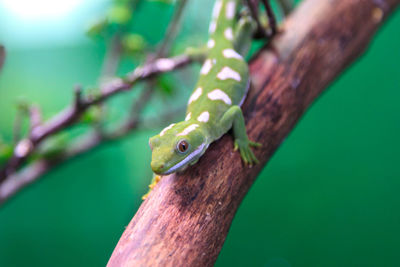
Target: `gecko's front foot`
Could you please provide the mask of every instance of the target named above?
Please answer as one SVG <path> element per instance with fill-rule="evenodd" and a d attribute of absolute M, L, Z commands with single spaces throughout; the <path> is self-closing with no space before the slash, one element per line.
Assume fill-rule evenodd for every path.
<path fill-rule="evenodd" d="M 236 151 L 239 149 L 241 157 L 245 164 L 248 165 L 258 164 L 259 162 L 252 150 L 251 147 L 261 147 L 261 143 L 253 142 L 249 140 L 245 140 L 235 139 L 234 144 L 234 150 Z"/>

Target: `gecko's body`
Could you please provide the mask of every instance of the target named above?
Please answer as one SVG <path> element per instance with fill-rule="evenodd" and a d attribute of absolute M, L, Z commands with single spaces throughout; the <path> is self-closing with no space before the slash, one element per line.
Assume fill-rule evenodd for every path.
<path fill-rule="evenodd" d="M 251 19 L 247 16 L 238 21 L 236 16 L 239 0 L 217 0 L 214 7 L 210 29 L 210 38 L 207 44 L 208 52 L 200 72 L 199 80 L 189 100 L 185 121 L 170 125 L 161 131 L 159 135 L 152 137 L 149 142 L 152 149 L 152 158 L 151 167 L 156 174 L 167 174 L 181 170 L 196 162 L 212 142 L 218 139 L 232 128 L 235 139 L 235 149 L 239 148 L 241 156 L 245 163 L 251 164 L 257 161 L 250 147 L 259 145 L 250 141 L 247 136 L 243 117 L 240 106 L 244 100 L 249 86 L 249 73 L 248 66 L 243 57 L 247 53 L 254 27 Z"/>

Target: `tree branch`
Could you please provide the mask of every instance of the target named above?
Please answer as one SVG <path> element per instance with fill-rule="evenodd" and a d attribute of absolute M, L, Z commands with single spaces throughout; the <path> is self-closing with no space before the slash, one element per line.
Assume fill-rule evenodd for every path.
<path fill-rule="evenodd" d="M 261 163 L 251 168 L 242 166 L 239 154 L 233 151 L 232 138 L 227 135 L 212 145 L 198 163 L 184 172 L 164 177 L 141 206 L 123 234 L 109 261 L 108 266 L 212 266 L 216 259 L 224 242 L 233 218 L 239 205 L 260 171 L 308 107 L 328 85 L 339 74 L 364 51 L 376 30 L 399 3 L 399 0 L 305 0 L 293 14 L 285 21 L 282 34 L 278 34 L 269 46 L 256 55 L 250 64 L 253 86 L 243 107 L 249 136 L 252 140 L 263 143 L 262 149 L 257 150 L 256 154 Z"/>
<path fill-rule="evenodd" d="M 6 55 L 4 46 L 0 44 L 0 71 L 1 71 L 4 64 Z"/>

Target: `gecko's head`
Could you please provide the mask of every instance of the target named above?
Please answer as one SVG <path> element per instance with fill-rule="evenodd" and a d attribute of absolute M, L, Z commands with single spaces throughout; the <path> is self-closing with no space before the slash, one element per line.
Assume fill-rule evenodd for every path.
<path fill-rule="evenodd" d="M 151 167 L 154 173 L 162 175 L 173 173 L 185 169 L 190 164 L 196 161 L 204 152 L 207 148 L 206 138 L 198 124 L 192 123 L 188 121 L 184 121 L 176 124 L 172 124 L 160 132 L 160 134 L 150 138 L 149 143 L 150 147 L 152 150 L 152 156 Z"/>

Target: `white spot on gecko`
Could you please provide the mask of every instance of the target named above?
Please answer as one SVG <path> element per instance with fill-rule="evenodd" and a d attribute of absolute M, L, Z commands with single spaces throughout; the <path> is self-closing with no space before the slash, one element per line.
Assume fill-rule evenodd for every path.
<path fill-rule="evenodd" d="M 177 134 L 177 136 L 183 136 L 188 134 L 194 130 L 200 125 L 196 124 L 193 124 L 191 125 L 190 125 L 184 129 L 181 133 Z"/>
<path fill-rule="evenodd" d="M 172 128 L 175 124 L 174 123 L 165 128 L 160 132 L 160 136 L 163 136 L 166 132 L 167 131 Z"/>
<path fill-rule="evenodd" d="M 191 112 L 189 112 L 186 117 L 185 120 L 186 121 L 190 120 L 191 118 Z"/>
<path fill-rule="evenodd" d="M 173 60 L 172 59 L 164 58 L 160 58 L 162 59 L 158 59 L 155 63 L 157 68 L 161 71 L 169 71 L 173 69 L 174 65 L 175 65 Z"/>
<path fill-rule="evenodd" d="M 200 87 L 198 88 L 194 91 L 189 99 L 188 104 L 189 104 L 196 100 L 201 96 L 202 92 L 202 88 Z"/>
<path fill-rule="evenodd" d="M 219 0 L 215 3 L 212 13 L 212 16 L 215 21 L 218 17 L 220 13 L 222 6 L 222 2 L 223 1 Z"/>
<path fill-rule="evenodd" d="M 228 19 L 232 19 L 234 17 L 235 11 L 235 2 L 231 1 L 232 2 L 228 2 L 226 6 L 226 18 Z"/>
<path fill-rule="evenodd" d="M 223 54 L 225 58 L 233 58 L 241 60 L 243 59 L 243 57 L 233 49 L 229 48 L 231 49 L 227 49 L 223 50 Z"/>
<path fill-rule="evenodd" d="M 209 33 L 211 34 L 215 32 L 216 28 L 216 22 L 213 20 L 212 20 L 209 27 Z"/>
<path fill-rule="evenodd" d="M 232 102 L 230 98 L 226 93 L 219 89 L 215 89 L 207 94 L 208 98 L 212 100 L 221 100 L 227 104 L 230 105 L 232 104 Z"/>
<path fill-rule="evenodd" d="M 212 61 L 209 59 L 207 59 L 203 65 L 200 72 L 203 76 L 204 75 L 208 74 L 212 67 Z"/>
<path fill-rule="evenodd" d="M 233 40 L 233 33 L 232 28 L 228 27 L 230 28 L 227 28 L 224 32 L 224 36 L 229 40 Z"/>
<path fill-rule="evenodd" d="M 209 39 L 207 43 L 207 47 L 209 48 L 213 48 L 215 45 L 215 41 L 213 39 Z"/>
<path fill-rule="evenodd" d="M 198 117 L 197 120 L 200 122 L 204 122 L 204 123 L 208 122 L 209 118 L 209 112 L 205 111 L 206 112 L 202 112 Z"/>
<path fill-rule="evenodd" d="M 221 80 L 232 79 L 236 80 L 237 81 L 241 81 L 241 77 L 239 73 L 235 71 L 228 67 L 223 67 L 223 69 L 217 74 L 217 78 Z"/>

